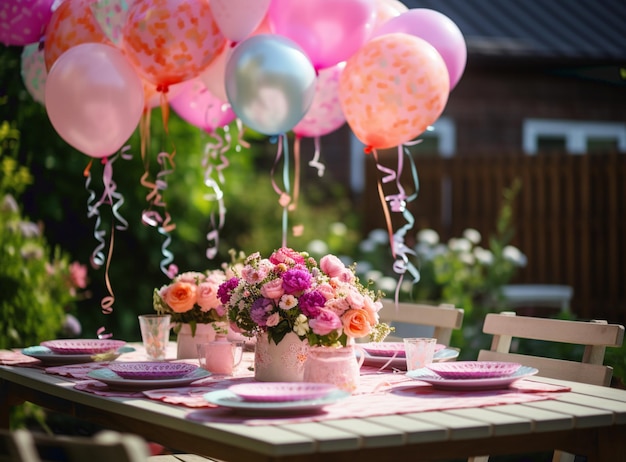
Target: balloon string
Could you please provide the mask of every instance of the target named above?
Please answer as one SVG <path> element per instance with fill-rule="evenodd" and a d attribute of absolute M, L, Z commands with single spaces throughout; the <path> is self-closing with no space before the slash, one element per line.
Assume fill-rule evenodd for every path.
<path fill-rule="evenodd" d="M 220 137 L 215 131 L 211 138 L 213 140 L 206 143 L 202 165 L 205 168 L 204 183 L 211 191 L 203 197 L 207 200 L 217 202 L 217 214 L 212 210 L 210 217 L 210 226 L 209 231 L 206 236 L 207 243 L 206 255 L 208 259 L 214 259 L 218 252 L 219 242 L 219 234 L 225 222 L 226 209 L 223 199 L 224 195 L 220 187 L 225 181 L 222 170 L 228 167 L 229 163 L 225 155 L 229 148 L 231 139 L 228 131 L 228 127 L 224 127 L 224 138 Z M 217 181 L 213 176 L 214 171 L 217 175 Z M 218 160 L 218 164 L 213 163 L 214 160 Z"/>
<path fill-rule="evenodd" d="M 241 148 L 239 147 L 250 148 L 250 144 L 246 141 L 243 139 L 244 131 L 243 126 L 243 122 L 238 117 L 236 120 L 236 124 L 238 132 L 238 143 L 236 147 L 236 151 L 240 152 Z"/>
<path fill-rule="evenodd" d="M 320 162 L 321 149 L 320 148 L 320 136 L 315 136 L 314 139 L 314 147 L 315 147 L 313 159 L 309 162 L 309 166 L 317 169 L 318 177 L 323 177 L 325 170 L 325 165 Z"/>
<path fill-rule="evenodd" d="M 287 150 L 286 133 L 270 139 L 271 142 L 277 142 L 277 153 L 270 173 L 272 185 L 275 191 L 279 196 L 278 203 L 283 208 L 282 219 L 282 246 L 286 248 L 287 242 L 288 214 L 288 207 L 291 200 L 289 178 L 289 161 L 287 152 L 285 154 L 285 159 L 283 163 L 283 182 L 285 190 L 283 191 L 276 182 L 274 176 L 279 163 L 282 156 L 283 144 L 285 145 L 285 152 Z M 283 137 L 285 137 L 284 143 L 283 142 Z"/>
<path fill-rule="evenodd" d="M 415 192 L 411 196 L 407 196 L 405 188 L 401 185 L 401 179 L 404 167 L 403 156 L 403 147 L 399 145 L 397 155 L 397 167 L 395 171 L 380 164 L 376 150 L 372 150 L 377 167 L 385 176 L 378 181 L 378 191 L 381 202 L 385 204 L 384 208 L 388 231 L 394 260 L 393 267 L 395 273 L 399 274 L 399 278 L 395 292 L 395 303 L 399 302 L 399 294 L 404 276 L 408 271 L 413 277 L 413 283 L 418 282 L 420 277 L 419 272 L 410 260 L 410 255 L 414 256 L 417 254 L 405 244 L 405 237 L 408 231 L 413 228 L 415 221 L 414 217 L 407 207 L 407 203 L 416 198 L 419 186 L 416 167 L 409 153 L 405 151 L 410 163 L 412 176 Z M 394 233 L 392 228 L 390 211 L 397 213 L 401 213 L 406 223 Z M 385 196 L 381 184 L 390 182 L 395 180 L 398 193 Z"/>
<path fill-rule="evenodd" d="M 383 209 L 387 231 L 388 233 L 392 257 L 395 259 L 396 257 L 395 247 L 393 237 L 393 229 L 390 212 L 385 197 L 382 185 L 382 181 L 379 176 L 377 179 L 377 190 L 380 202 Z M 378 156 L 376 149 L 372 149 L 368 152 L 371 152 L 374 158 L 377 169 L 381 172 Z"/>
<path fill-rule="evenodd" d="M 108 295 L 102 298 L 101 305 L 102 313 L 106 315 L 112 313 L 115 300 L 115 298 L 110 280 L 109 272 L 111 263 L 114 245 L 115 229 L 116 229 L 113 224 L 111 227 L 111 236 L 108 254 L 105 269 L 105 283 L 108 293 Z"/>
<path fill-rule="evenodd" d="M 99 203 L 93 204 L 96 197 L 95 190 L 91 189 L 90 187 L 92 179 L 91 172 L 91 167 L 94 160 L 90 160 L 86 168 L 84 169 L 83 174 L 86 178 L 85 183 L 85 188 L 88 193 L 87 206 L 87 218 L 96 217 L 94 227 L 93 236 L 97 243 L 97 244 L 91 254 L 90 259 L 91 264 L 94 269 L 101 267 L 105 261 L 103 250 L 106 246 L 104 238 L 106 234 L 106 231 L 100 229 L 101 223 L 101 217 L 99 211 Z"/>
<path fill-rule="evenodd" d="M 162 258 L 160 264 L 161 271 L 169 277 L 178 273 L 178 269 L 173 263 L 174 255 L 168 248 L 171 241 L 170 233 L 176 228 L 167 209 L 167 205 L 161 192 L 166 190 L 168 186 L 166 177 L 174 171 L 175 166 L 174 159 L 176 152 L 174 145 L 171 153 L 161 152 L 157 155 L 157 161 L 160 167 L 154 182 L 150 181 L 149 162 L 147 151 L 149 140 L 149 115 L 144 110 L 144 118 L 140 126 L 142 143 L 142 159 L 144 166 L 144 171 L 140 180 L 141 185 L 149 190 L 146 199 L 148 205 L 142 212 L 141 220 L 144 225 L 156 228 L 158 233 L 165 237 L 161 247 Z M 158 86 L 157 91 L 161 92 L 160 101 L 164 131 L 169 139 L 169 107 L 167 99 L 167 87 Z"/>
<path fill-rule="evenodd" d="M 294 179 L 293 196 L 293 200 L 289 207 L 289 211 L 293 211 L 296 210 L 299 198 L 300 184 L 301 157 L 300 150 L 300 137 L 296 137 L 294 143 Z"/>

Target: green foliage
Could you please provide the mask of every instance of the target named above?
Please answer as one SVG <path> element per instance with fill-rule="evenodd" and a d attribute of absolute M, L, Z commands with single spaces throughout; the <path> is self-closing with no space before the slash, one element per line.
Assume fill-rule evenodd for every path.
<path fill-rule="evenodd" d="M 475 229 L 466 229 L 461 237 L 451 239 L 445 244 L 440 242 L 439 234 L 435 230 L 425 229 L 418 232 L 414 250 L 418 258 L 417 264 L 420 272 L 420 281 L 416 284 L 407 283 L 400 287 L 400 300 L 416 300 L 431 303 L 450 303 L 465 310 L 463 329 L 453 332 L 452 345 L 461 348 L 462 359 L 475 359 L 479 348 L 488 347 L 488 338 L 481 333 L 483 319 L 486 313 L 503 309 L 501 288 L 515 276 L 517 270 L 526 263 L 526 257 L 516 248 L 510 245 L 514 233 L 512 208 L 513 202 L 520 188 L 520 182 L 516 182 L 503 193 L 503 202 L 496 226 L 496 232 L 489 237 L 488 248 L 481 247 L 482 236 Z M 374 276 L 379 288 L 388 292 L 396 281 L 390 280 L 391 274 L 386 275 L 369 272 L 369 268 L 392 268 L 387 251 L 387 240 L 385 231 L 377 230 L 359 247 L 362 251 L 358 267 L 364 268 L 363 277 Z"/>
<path fill-rule="evenodd" d="M 0 132 L 0 141 L 2 148 L 0 159 L 0 262 L 0 291 L 3 295 L 0 301 L 0 330 L 6 334 L 0 338 L 0 348 L 13 348 L 39 344 L 42 341 L 54 338 L 61 333 L 66 313 L 75 309 L 73 304 L 77 297 L 69 255 L 61 250 L 58 246 L 53 247 L 48 244 L 41 225 L 29 221 L 23 215 L 14 196 L 21 193 L 33 181 L 27 168 L 19 165 L 14 157 L 19 145 L 19 131 L 7 128 L 9 124 L 3 123 Z"/>

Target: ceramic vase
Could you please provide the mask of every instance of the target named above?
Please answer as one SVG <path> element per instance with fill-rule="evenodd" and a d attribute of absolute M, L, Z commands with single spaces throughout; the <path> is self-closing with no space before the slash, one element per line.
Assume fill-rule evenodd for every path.
<path fill-rule="evenodd" d="M 216 331 L 220 333 L 226 333 L 228 330 L 228 323 L 224 322 L 215 322 L 211 323 L 200 323 L 196 324 L 196 328 L 195 335 L 192 336 L 191 326 L 186 323 L 181 325 L 177 335 L 177 359 L 198 359 L 197 346 L 195 345 L 215 341 L 216 337 Z"/>
<path fill-rule="evenodd" d="M 288 333 L 277 345 L 266 333 L 262 333 L 257 336 L 255 351 L 254 362 L 255 380 L 265 382 L 303 382 L 304 368 L 306 362 L 309 349 L 308 342 L 299 338 L 294 332 Z"/>
<path fill-rule="evenodd" d="M 332 347 L 316 346 L 311 348 L 305 366 L 303 378 L 304 382 L 331 383 L 341 389 L 353 393 L 359 385 L 360 368 L 365 358 L 362 349 L 353 345 L 348 345 L 344 347 Z M 361 349 L 358 359 L 354 349 Z"/>

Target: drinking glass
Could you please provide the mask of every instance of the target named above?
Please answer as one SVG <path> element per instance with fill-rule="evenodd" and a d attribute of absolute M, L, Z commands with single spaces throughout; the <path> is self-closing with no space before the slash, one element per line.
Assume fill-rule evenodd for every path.
<path fill-rule="evenodd" d="M 407 371 L 419 369 L 433 362 L 437 338 L 421 338 L 404 338 L 407 367 Z"/>
<path fill-rule="evenodd" d="M 164 315 L 151 314 L 138 316 L 143 343 L 149 360 L 164 360 L 165 358 L 169 341 L 171 322 L 171 315 Z"/>

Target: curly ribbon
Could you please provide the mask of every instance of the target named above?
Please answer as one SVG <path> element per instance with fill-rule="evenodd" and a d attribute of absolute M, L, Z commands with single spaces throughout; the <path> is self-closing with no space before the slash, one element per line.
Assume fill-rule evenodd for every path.
<path fill-rule="evenodd" d="M 219 234 L 223 227 L 225 221 L 226 209 L 223 199 L 224 195 L 220 186 L 226 182 L 222 171 L 229 166 L 229 162 L 225 155 L 230 148 L 231 138 L 228 126 L 224 127 L 224 137 L 220 137 L 216 131 L 212 135 L 212 141 L 206 143 L 202 165 L 205 170 L 204 177 L 204 182 L 206 186 L 211 191 L 203 196 L 207 201 L 217 202 L 217 213 L 212 211 L 210 215 L 210 229 L 206 236 L 207 243 L 206 255 L 208 259 L 213 259 L 217 255 L 219 244 Z M 212 177 L 215 174 L 217 178 Z"/>
<path fill-rule="evenodd" d="M 157 161 L 160 166 L 155 181 L 150 181 L 149 160 L 147 153 L 149 146 L 149 130 L 150 112 L 146 109 L 140 122 L 141 152 L 142 161 L 144 165 L 144 172 L 140 179 L 140 184 L 150 191 L 146 196 L 147 207 L 142 211 L 141 220 L 144 225 L 156 228 L 158 233 L 164 237 L 161 247 L 162 258 L 160 264 L 161 271 L 167 276 L 178 271 L 173 263 L 174 255 L 169 249 L 171 241 L 171 232 L 176 228 L 167 209 L 167 205 L 161 193 L 169 187 L 166 178 L 175 168 L 174 158 L 177 152 L 173 147 L 172 153 L 160 152 L 157 156 Z M 169 105 L 167 99 L 168 86 L 158 86 L 156 90 L 160 92 L 160 104 L 164 129 L 167 136 L 169 136 L 168 122 L 169 118 Z M 161 209 L 162 213 L 157 209 Z"/>
<path fill-rule="evenodd" d="M 315 136 L 314 139 L 314 147 L 315 147 L 313 159 L 309 162 L 309 166 L 317 169 L 318 177 L 322 177 L 324 174 L 326 166 L 320 160 L 321 153 L 320 144 L 320 136 Z"/>
<path fill-rule="evenodd" d="M 289 208 L 292 198 L 290 194 L 289 163 L 288 146 L 286 133 L 275 137 L 270 137 L 270 142 L 278 144 L 277 148 L 277 152 L 274 163 L 271 169 L 271 182 L 274 190 L 279 196 L 278 203 L 283 208 L 282 221 L 282 246 L 287 247 L 288 214 Z M 282 156 L 283 146 L 284 144 L 285 155 L 283 165 L 283 179 L 284 191 L 280 188 L 274 178 L 276 170 Z"/>
<path fill-rule="evenodd" d="M 378 170 L 383 174 L 383 178 L 378 178 L 377 183 L 378 194 L 384 211 L 387 228 L 389 235 L 391 250 L 394 261 L 393 268 L 395 273 L 400 275 L 395 294 L 395 302 L 399 302 L 399 293 L 404 276 L 408 272 L 413 278 L 413 283 L 417 283 L 420 277 L 419 272 L 410 260 L 409 256 L 413 256 L 417 254 L 405 244 L 405 236 L 413 227 L 416 221 L 406 205 L 417 197 L 419 186 L 416 167 L 410 154 L 403 146 L 398 146 L 398 157 L 396 171 L 380 164 L 376 149 L 366 148 L 366 152 L 372 152 Z M 405 152 L 410 162 L 415 192 L 408 196 L 400 181 L 404 167 L 403 156 Z M 391 213 L 401 213 L 407 223 L 394 233 L 391 218 Z M 398 193 L 385 196 L 383 190 L 383 185 L 394 181 L 395 181 Z"/>

